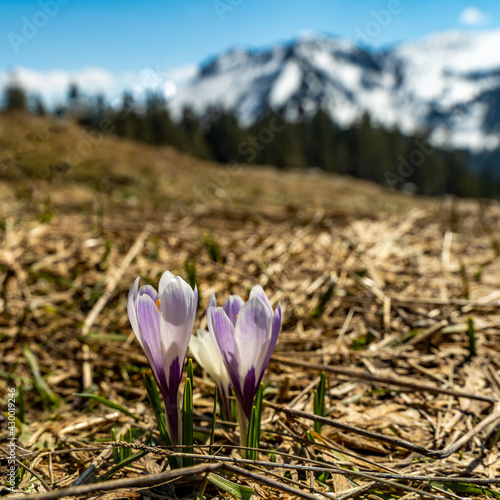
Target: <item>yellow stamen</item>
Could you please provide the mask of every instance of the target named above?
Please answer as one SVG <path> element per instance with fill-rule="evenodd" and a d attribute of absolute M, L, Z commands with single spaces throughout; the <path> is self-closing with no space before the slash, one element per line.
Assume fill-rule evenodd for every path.
<path fill-rule="evenodd" d="M 160 307 L 161 299 L 158 299 L 156 303 L 156 307 L 157 307 L 159 311 L 160 309 Z"/>

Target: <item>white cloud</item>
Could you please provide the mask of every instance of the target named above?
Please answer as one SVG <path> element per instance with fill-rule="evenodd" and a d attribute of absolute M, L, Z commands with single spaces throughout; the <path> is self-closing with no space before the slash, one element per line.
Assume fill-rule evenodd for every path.
<path fill-rule="evenodd" d="M 489 15 L 482 11 L 478 8 L 474 6 L 464 8 L 460 14 L 460 22 L 465 25 L 474 26 L 482 26 L 486 25 L 489 21 Z"/>
<path fill-rule="evenodd" d="M 70 83 L 75 83 L 83 93 L 91 97 L 102 93 L 109 102 L 121 102 L 124 90 L 131 92 L 139 100 L 148 90 L 161 91 L 169 102 L 176 96 L 177 88 L 196 75 L 198 69 L 196 65 L 191 65 L 159 72 L 147 67 L 138 72 L 113 73 L 101 68 L 85 68 L 75 71 L 67 71 L 58 69 L 43 71 L 32 70 L 28 68 L 19 67 L 12 71 L 0 70 L 0 95 L 4 89 L 13 79 L 22 85 L 27 92 L 32 95 L 40 95 L 45 104 L 50 108 L 65 103 Z"/>

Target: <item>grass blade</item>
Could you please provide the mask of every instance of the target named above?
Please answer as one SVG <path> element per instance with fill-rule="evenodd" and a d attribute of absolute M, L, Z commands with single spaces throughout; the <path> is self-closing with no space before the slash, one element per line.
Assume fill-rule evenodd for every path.
<path fill-rule="evenodd" d="M 140 418 L 131 412 L 121 405 L 120 405 L 101 396 L 96 395 L 92 394 L 82 393 L 77 393 L 73 395 L 85 398 L 91 399 L 103 405 L 107 406 L 111 408 L 119 411 L 133 418 L 135 420 L 139 422 Z"/>
<path fill-rule="evenodd" d="M 17 415 L 21 423 L 25 424 L 26 422 L 25 411 L 26 413 L 25 398 L 24 389 L 22 385 L 19 385 L 18 394 L 19 403 L 18 407 L 18 411 Z"/>
<path fill-rule="evenodd" d="M 217 475 L 213 473 L 208 473 L 207 477 L 210 482 L 219 488 L 233 496 L 238 499 L 243 500 L 249 500 L 255 493 L 252 488 L 235 483 L 221 476 Z"/>
<path fill-rule="evenodd" d="M 473 320 L 470 316 L 468 319 L 468 328 L 467 332 L 469 343 L 470 358 L 471 357 L 473 357 L 477 355 L 476 347 L 475 330 Z"/>
<path fill-rule="evenodd" d="M 187 259 L 184 263 L 184 267 L 187 275 L 187 280 L 189 284 L 193 290 L 198 284 L 197 280 L 196 261 Z M 197 307 L 199 308 L 202 299 L 200 291 L 200 287 L 198 285 L 198 298 Z"/>
<path fill-rule="evenodd" d="M 95 482 L 99 482 L 104 481 L 108 479 L 114 475 L 120 469 L 129 465 L 135 461 L 143 457 L 149 453 L 150 451 L 142 450 L 128 457 L 121 461 L 110 469 L 109 471 L 95 479 Z"/>
<path fill-rule="evenodd" d="M 193 371 L 192 360 L 189 358 L 187 372 L 188 370 L 188 377 L 185 384 L 183 402 L 183 412 L 182 416 L 183 420 L 182 437 L 182 445 L 187 446 L 183 450 L 187 453 L 193 453 L 193 443 L 194 439 L 193 434 L 193 416 L 194 411 L 193 406 L 193 394 L 192 383 Z M 185 457 L 183 460 L 183 466 L 187 467 L 192 466 L 194 462 L 192 457 Z"/>
<path fill-rule="evenodd" d="M 121 449 L 113 446 L 112 451 L 112 456 L 114 464 L 117 465 L 121 460 Z M 112 441 L 116 442 L 120 442 L 117 438 L 116 433 L 114 428 L 112 428 L 111 431 Z"/>
<path fill-rule="evenodd" d="M 148 398 L 153 409 L 154 415 L 163 444 L 170 450 L 172 451 L 172 445 L 166 426 L 164 418 L 162 414 L 162 404 L 156 384 L 156 383 L 152 377 L 150 378 L 144 375 L 143 380 L 148 396 Z M 171 469 L 179 468 L 178 460 L 174 457 L 168 456 L 168 461 Z"/>
<path fill-rule="evenodd" d="M 317 388 L 314 392 L 314 399 L 313 410 L 314 414 L 323 417 L 325 413 L 326 382 L 326 375 L 324 371 L 321 374 L 319 383 Z M 314 422 L 314 429 L 316 433 L 320 433 L 322 424 L 318 422 Z"/>
<path fill-rule="evenodd" d="M 259 448 L 260 444 L 261 424 L 263 389 L 263 384 L 261 383 L 255 397 L 253 406 L 249 422 L 247 442 L 247 446 L 250 448 Z M 247 458 L 251 460 L 257 460 L 258 456 L 258 452 L 255 450 L 247 450 Z"/>
<path fill-rule="evenodd" d="M 256 407 L 253 405 L 249 421 L 247 439 L 247 447 L 252 448 L 256 448 L 255 443 L 256 439 L 255 435 L 256 419 Z M 256 450 L 246 450 L 246 458 L 250 460 L 256 460 L 257 454 Z"/>
<path fill-rule="evenodd" d="M 37 359 L 27 345 L 25 344 L 23 352 L 34 378 L 34 384 L 41 398 L 43 406 L 47 408 L 55 408 L 60 405 L 60 400 L 50 389 L 41 375 Z"/>
<path fill-rule="evenodd" d="M 215 390 L 214 399 L 214 403 L 212 415 L 211 431 L 210 436 L 210 443 L 209 454 L 212 455 L 213 453 L 213 449 L 212 447 L 214 443 L 215 439 L 215 431 L 216 423 L 217 409 L 218 393 L 218 389 L 216 385 Z"/>

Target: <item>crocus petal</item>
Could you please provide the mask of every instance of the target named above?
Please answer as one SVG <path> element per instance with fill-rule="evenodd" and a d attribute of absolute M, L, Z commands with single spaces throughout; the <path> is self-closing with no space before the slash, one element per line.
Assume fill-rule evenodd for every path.
<path fill-rule="evenodd" d="M 257 285 L 255 285 L 252 289 L 250 293 L 249 299 L 256 297 L 260 298 L 262 301 L 268 308 L 271 313 L 271 315 L 273 314 L 273 310 L 269 300 L 265 292 L 262 287 L 263 286 Z"/>
<path fill-rule="evenodd" d="M 167 284 L 175 278 L 175 276 L 169 271 L 165 271 L 162 275 L 159 282 L 158 291 L 159 295 L 161 296 Z"/>
<path fill-rule="evenodd" d="M 183 365 L 186 353 L 193 328 L 196 311 L 196 305 L 194 292 L 188 284 L 180 277 L 174 277 L 166 286 L 161 296 L 160 309 L 162 318 L 160 322 L 161 336 L 164 352 L 164 362 L 167 369 L 175 358 L 179 357 L 182 366 Z"/>
<path fill-rule="evenodd" d="M 155 304 L 156 304 L 159 298 L 159 295 L 155 289 L 150 285 L 144 285 L 139 289 L 138 296 L 147 295 L 152 299 Z"/>
<path fill-rule="evenodd" d="M 209 299 L 206 316 L 208 329 L 215 343 L 218 347 L 218 343 L 215 332 L 215 327 L 212 321 L 212 319 L 213 315 L 211 311 L 216 309 L 217 308 L 216 303 L 215 293 L 212 293 Z"/>
<path fill-rule="evenodd" d="M 255 370 L 252 366 L 252 369 L 246 374 L 243 385 L 243 397 L 241 402 L 244 411 L 248 419 L 250 418 L 257 385 L 256 382 Z"/>
<path fill-rule="evenodd" d="M 142 348 L 143 346 L 142 335 L 138 321 L 137 316 L 137 305 L 138 287 L 140 279 L 141 278 L 137 277 L 129 291 L 127 301 L 127 310 L 129 318 L 131 325 L 136 337 L 140 344 Z"/>
<path fill-rule="evenodd" d="M 242 377 L 245 377 L 248 372 L 253 368 L 260 375 L 268 350 L 268 346 L 271 338 L 272 314 L 264 303 L 259 297 L 252 298 L 241 308 L 235 328 L 235 339 L 241 354 L 242 352 L 240 371 Z"/>
<path fill-rule="evenodd" d="M 144 351 L 148 360 L 156 380 L 159 386 L 163 386 L 166 384 L 162 380 L 164 377 L 164 371 L 162 347 L 160 337 L 160 316 L 156 304 L 148 294 L 143 294 L 138 297 L 137 304 L 137 316 L 142 334 L 142 340 Z"/>
<path fill-rule="evenodd" d="M 181 443 L 180 409 L 178 402 L 178 391 L 182 376 L 182 372 L 183 362 L 181 366 L 179 358 L 175 358 L 171 363 L 168 376 L 168 390 L 164 396 L 164 401 L 167 419 L 169 434 L 173 442 Z"/>
<path fill-rule="evenodd" d="M 257 375 L 257 386 L 259 385 L 263 377 L 263 375 L 266 369 L 276 345 L 280 331 L 282 314 L 281 310 L 281 306 L 282 305 L 278 304 L 277 308 L 272 320 L 272 327 L 271 340 L 270 340 L 266 356 L 263 364 L 261 368 L 261 373 Z"/>
<path fill-rule="evenodd" d="M 244 303 L 243 299 L 236 295 L 230 295 L 225 301 L 222 307 L 233 324 L 234 325 L 236 324 L 236 320 L 238 316 L 240 310 Z"/>
<path fill-rule="evenodd" d="M 214 341 L 210 333 L 206 330 L 198 329 L 197 336 L 192 336 L 190 342 L 189 347 L 193 355 L 197 361 L 208 373 L 213 380 L 227 392 L 229 384 L 229 376 L 225 367 L 219 347 Z"/>
<path fill-rule="evenodd" d="M 239 369 L 241 361 L 237 344 L 235 338 L 235 328 L 231 321 L 225 312 L 222 307 L 215 308 L 211 307 L 209 311 L 217 342 L 233 387 L 237 391 L 241 391 L 240 373 Z"/>

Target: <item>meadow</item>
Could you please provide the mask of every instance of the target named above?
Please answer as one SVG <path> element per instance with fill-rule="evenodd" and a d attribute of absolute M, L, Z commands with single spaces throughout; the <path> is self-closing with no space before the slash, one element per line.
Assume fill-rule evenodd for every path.
<path fill-rule="evenodd" d="M 243 164 L 220 165 L 188 156 L 168 147 L 155 147 L 105 135 L 93 135 L 74 124 L 59 119 L 13 114 L 0 116 L 0 389 L 15 400 L 15 493 L 7 489 L 10 434 L 8 404 L 0 419 L 2 493 L 11 493 L 10 498 L 75 498 L 124 499 L 184 497 L 195 498 L 332 498 L 336 499 L 499 498 L 500 436 L 500 244 L 499 239 L 500 203 L 489 200 L 416 197 L 358 180 L 311 171 L 280 170 Z M 182 469 L 168 469 L 168 453 L 159 446 L 158 429 L 141 379 L 151 371 L 132 331 L 127 315 L 127 294 L 136 276 L 153 285 L 166 269 L 198 286 L 200 297 L 195 328 L 206 327 L 205 311 L 212 291 L 221 302 L 229 293 L 247 298 L 252 285 L 261 284 L 274 307 L 281 302 L 284 317 L 278 343 L 265 376 L 261 442 L 257 460 L 244 460 L 238 450 L 238 426 L 218 419 L 210 447 L 214 385 L 202 368 L 194 364 L 195 465 Z M 313 399 L 324 374 L 324 407 L 318 412 Z M 91 470 L 99 481 L 80 479 Z M 121 433 L 123 442 L 110 446 Z"/>

